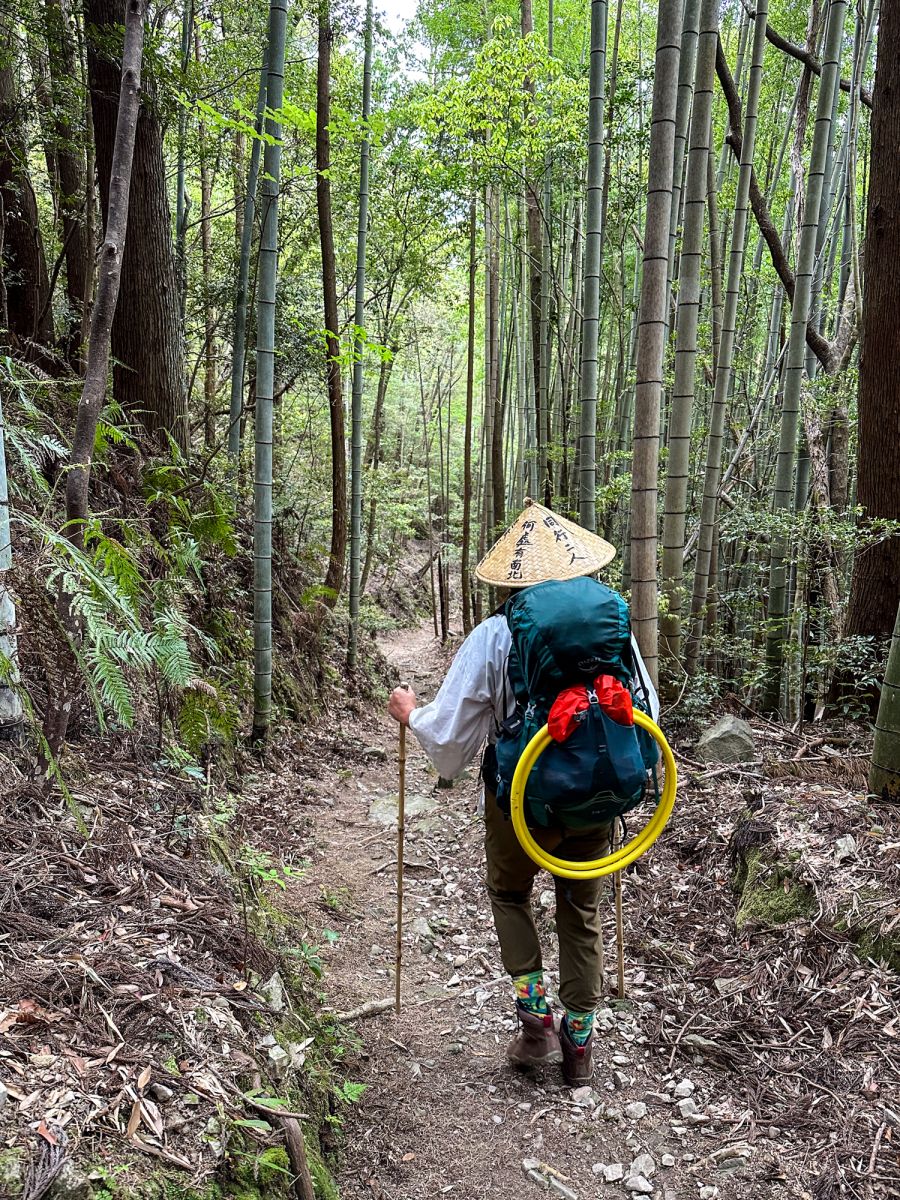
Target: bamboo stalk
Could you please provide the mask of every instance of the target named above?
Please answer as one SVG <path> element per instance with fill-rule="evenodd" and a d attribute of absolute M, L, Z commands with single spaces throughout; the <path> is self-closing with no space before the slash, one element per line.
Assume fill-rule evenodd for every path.
<path fill-rule="evenodd" d="M 633 627 L 648 673 L 654 684 L 658 681 L 658 625 L 657 508 L 659 467 L 660 413 L 664 376 L 664 358 L 668 325 L 667 302 L 669 228 L 671 211 L 675 124 L 681 31 L 681 6 L 670 2 L 659 7 L 655 62 L 641 289 L 638 315 L 635 369 L 630 560 L 632 597 L 631 608 Z"/>
<path fill-rule="evenodd" d="M 843 29 L 847 8 L 846 0 L 831 0 L 828 12 L 823 66 L 797 257 L 780 429 L 773 493 L 773 510 L 776 515 L 789 516 L 793 497 L 801 495 L 803 461 L 797 452 L 803 382 L 808 366 L 806 359 L 806 332 L 812 310 L 816 252 L 825 177 L 833 135 L 833 101 L 838 83 Z M 765 710 L 773 711 L 779 708 L 784 668 L 784 651 L 789 629 L 789 579 L 790 537 L 782 530 L 773 540 L 770 556 L 768 622 L 766 645 L 766 680 L 762 698 Z M 796 467 L 797 485 L 792 489 Z"/>
<path fill-rule="evenodd" d="M 698 327 L 701 303 L 701 267 L 711 136 L 712 94 L 718 33 L 718 8 L 716 0 L 702 0 L 699 43 L 695 59 L 694 95 L 684 196 L 683 233 L 680 258 L 675 347 L 675 371 L 668 422 L 668 459 L 665 488 L 662 565 L 662 590 L 669 603 L 660 621 L 662 655 L 671 663 L 681 659 L 685 527 L 689 484 L 693 414 L 697 392 Z"/>
<path fill-rule="evenodd" d="M 359 191 L 353 344 L 355 353 L 352 371 L 351 418 L 350 586 L 349 593 L 350 624 L 347 666 L 352 669 L 356 668 L 361 598 L 361 564 L 363 489 L 363 411 L 366 304 L 366 262 L 370 177 L 372 62 L 373 29 L 372 0 L 367 0 L 365 28 L 362 110 L 363 135 L 360 150 Z"/>

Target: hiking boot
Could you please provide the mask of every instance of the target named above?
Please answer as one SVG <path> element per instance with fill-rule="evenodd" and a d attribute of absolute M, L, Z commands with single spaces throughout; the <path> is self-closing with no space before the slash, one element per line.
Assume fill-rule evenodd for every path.
<path fill-rule="evenodd" d="M 559 1040 L 562 1053 L 563 1075 L 566 1084 L 571 1087 L 579 1087 L 590 1083 L 593 1075 L 592 1050 L 593 1033 L 583 1045 L 577 1045 L 570 1036 L 565 1020 L 561 1023 Z"/>
<path fill-rule="evenodd" d="M 514 1066 L 521 1067 L 536 1066 L 548 1063 L 561 1063 L 563 1056 L 551 1013 L 539 1014 L 529 1012 L 517 1001 L 516 1012 L 519 1027 L 507 1050 L 507 1057 Z"/>

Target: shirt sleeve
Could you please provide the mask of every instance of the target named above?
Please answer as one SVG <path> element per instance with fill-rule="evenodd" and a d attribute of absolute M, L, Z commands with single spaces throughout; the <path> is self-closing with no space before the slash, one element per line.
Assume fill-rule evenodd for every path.
<path fill-rule="evenodd" d="M 637 687 L 638 692 L 644 691 L 650 708 L 650 714 L 654 722 L 658 722 L 660 711 L 660 701 L 656 690 L 648 674 L 636 640 L 632 635 L 632 649 L 637 673 L 634 681 Z"/>
<path fill-rule="evenodd" d="M 498 615 L 481 622 L 462 644 L 434 700 L 413 710 L 408 724 L 437 771 L 443 778 L 454 779 L 478 752 L 485 740 L 491 736 L 495 725 L 506 718 L 509 709 L 506 673 L 506 667 L 511 639 L 506 619 Z"/>

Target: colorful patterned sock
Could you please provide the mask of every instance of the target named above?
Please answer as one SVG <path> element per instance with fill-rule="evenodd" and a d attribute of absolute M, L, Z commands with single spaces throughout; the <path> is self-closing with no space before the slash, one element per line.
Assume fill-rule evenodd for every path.
<path fill-rule="evenodd" d="M 585 1044 L 592 1034 L 595 1015 L 593 1011 L 589 1012 L 574 1012 L 567 1009 L 565 1020 L 568 1033 L 575 1045 L 581 1046 Z"/>
<path fill-rule="evenodd" d="M 546 999 L 543 971 L 540 970 L 513 978 L 513 984 L 517 1000 L 526 1011 L 543 1016 L 549 1013 L 550 1009 Z"/>

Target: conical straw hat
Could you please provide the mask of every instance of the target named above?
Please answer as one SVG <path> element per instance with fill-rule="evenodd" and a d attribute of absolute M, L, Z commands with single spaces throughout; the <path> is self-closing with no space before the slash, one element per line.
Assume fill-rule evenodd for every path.
<path fill-rule="evenodd" d="M 520 588 L 551 580 L 564 580 L 591 574 L 603 568 L 615 557 L 616 549 L 603 539 L 541 505 L 526 499 L 526 507 L 516 520 L 488 552 L 477 566 L 475 574 L 482 583 L 505 588 Z"/>

